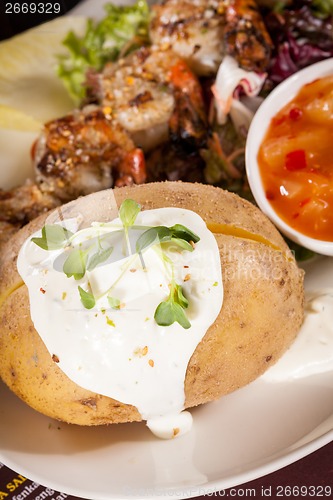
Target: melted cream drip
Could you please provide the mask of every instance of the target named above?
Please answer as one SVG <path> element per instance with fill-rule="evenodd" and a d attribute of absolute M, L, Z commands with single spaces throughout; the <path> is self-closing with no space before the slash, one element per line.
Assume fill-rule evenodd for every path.
<path fill-rule="evenodd" d="M 269 381 L 277 382 L 285 380 L 302 378 L 316 374 L 333 371 L 333 320 L 332 316 L 333 306 L 333 288 L 324 288 L 316 292 L 312 291 L 306 292 L 306 297 L 305 320 L 297 337 L 293 344 L 281 359 L 263 375 L 263 379 Z"/>
<path fill-rule="evenodd" d="M 29 290 L 31 316 L 36 329 L 50 353 L 59 359 L 59 366 L 69 378 L 79 385 L 89 390 L 137 407 L 144 420 L 148 420 L 148 425 L 155 434 L 164 438 L 182 434 L 191 428 L 191 420 L 187 412 L 181 413 L 184 408 L 184 382 L 188 363 L 195 349 L 219 313 L 223 298 L 223 288 L 219 252 L 215 238 L 201 218 L 192 211 L 173 208 L 165 208 L 140 212 L 135 224 L 149 226 L 182 224 L 201 236 L 193 252 L 168 250 L 168 256 L 173 260 L 176 282 L 181 285 L 189 303 L 186 314 L 192 324 L 189 329 L 182 328 L 178 323 L 165 327 L 158 326 L 154 319 L 155 308 L 169 295 L 170 269 L 160 257 L 156 247 L 152 247 L 144 252 L 145 270 L 137 254 L 123 256 L 123 233 L 119 232 L 119 240 L 109 260 L 89 272 L 79 281 L 67 277 L 62 271 L 61 250 L 45 251 L 27 239 L 19 254 L 18 269 Z M 106 231 L 116 231 L 122 227 L 118 218 L 109 223 L 96 224 L 77 233 L 75 243 L 103 236 Z M 78 291 L 78 284 L 87 291 L 89 281 L 95 296 L 101 296 L 92 310 L 83 308 Z M 122 307 L 118 310 L 111 309 L 105 293 L 113 282 L 112 296 L 120 300 Z M 74 219 L 64 222 L 67 228 L 75 232 L 80 221 Z M 132 249 L 138 236 L 133 228 Z M 33 236 L 41 236 L 40 231 Z"/>

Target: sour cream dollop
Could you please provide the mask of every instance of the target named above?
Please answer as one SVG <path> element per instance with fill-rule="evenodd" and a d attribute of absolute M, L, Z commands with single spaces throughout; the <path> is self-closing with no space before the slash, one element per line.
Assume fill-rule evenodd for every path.
<path fill-rule="evenodd" d="M 128 236 L 132 253 L 128 252 L 121 220 L 117 218 L 107 223 L 94 223 L 89 227 L 79 231 L 80 217 L 60 223 L 74 233 L 71 244 L 87 246 L 91 245 L 112 246 L 112 253 L 106 260 L 90 270 L 78 281 L 63 272 L 63 263 L 72 247 L 44 251 L 29 238 L 21 248 L 18 258 L 18 270 L 29 291 L 31 317 L 35 327 L 50 354 L 64 373 L 79 386 L 136 407 L 153 432 L 160 437 L 173 437 L 190 430 L 192 418 L 184 411 L 184 382 L 189 361 L 198 344 L 219 313 L 223 299 L 222 273 L 218 247 L 215 238 L 199 215 L 191 211 L 177 208 L 164 208 L 140 212 Z M 140 255 L 135 252 L 135 244 L 142 232 L 152 226 L 171 226 L 181 223 L 200 237 L 192 253 L 172 244 L 166 246 L 152 245 Z M 177 321 L 168 326 L 159 326 L 154 318 L 156 307 L 169 296 L 171 279 L 181 286 L 189 305 L 185 312 L 191 326 L 185 330 Z M 88 309 L 83 305 L 78 288 L 90 290 L 97 299 L 94 307 Z M 116 306 L 110 306 L 110 295 Z M 40 230 L 33 237 L 42 237 Z"/>

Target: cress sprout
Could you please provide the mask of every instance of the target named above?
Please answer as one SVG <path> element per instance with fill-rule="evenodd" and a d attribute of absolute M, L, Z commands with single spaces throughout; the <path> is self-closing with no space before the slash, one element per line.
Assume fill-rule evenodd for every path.
<path fill-rule="evenodd" d="M 119 298 L 113 296 L 113 289 L 130 267 L 134 259 L 139 255 L 143 268 L 145 269 L 143 254 L 149 248 L 155 246 L 158 250 L 158 254 L 171 269 L 170 293 L 156 308 L 154 318 L 157 324 L 161 326 L 168 326 L 177 321 L 185 330 L 191 326 L 185 312 L 189 304 L 188 300 L 185 296 L 181 285 L 177 283 L 174 277 L 174 266 L 172 260 L 167 256 L 164 244 L 169 243 L 178 246 L 179 250 L 193 252 L 196 244 L 200 239 L 198 235 L 186 227 L 180 224 L 176 224 L 170 227 L 164 226 L 149 227 L 136 225 L 135 230 L 143 229 L 135 244 L 135 254 L 132 254 L 129 236 L 129 231 L 133 226 L 141 209 L 140 205 L 132 199 L 126 199 L 121 205 L 119 211 L 119 217 L 122 223 L 128 255 L 128 260 L 121 274 L 102 296 L 106 295 L 111 309 L 121 309 L 121 302 Z M 68 254 L 62 266 L 62 270 L 68 278 L 72 277 L 78 281 L 85 277 L 86 271 L 91 271 L 101 264 L 106 263 L 112 254 L 114 248 L 107 239 L 107 235 L 112 235 L 116 231 L 110 231 L 97 238 L 97 251 L 96 247 L 96 240 L 87 246 L 80 243 L 74 247 L 74 238 L 81 232 L 73 233 L 60 225 L 55 224 L 42 227 L 41 237 L 35 237 L 30 240 L 45 251 L 62 249 Z M 85 290 L 79 285 L 78 290 L 81 302 L 86 309 L 92 309 L 100 298 L 93 295 L 88 282 L 89 290 Z"/>

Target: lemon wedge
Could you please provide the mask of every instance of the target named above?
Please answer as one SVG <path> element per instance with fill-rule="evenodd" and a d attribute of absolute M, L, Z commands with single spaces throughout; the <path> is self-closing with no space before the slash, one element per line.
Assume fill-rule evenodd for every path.
<path fill-rule="evenodd" d="M 64 16 L 41 25 L 0 43 L 0 102 L 2 106 L 0 119 L 12 125 L 20 121 L 19 112 L 27 116 L 20 123 L 25 122 L 27 127 L 33 126 L 32 120 L 43 123 L 66 114 L 74 108 L 74 104 L 56 73 L 57 55 L 67 50 L 61 44 L 70 29 L 79 35 L 85 32 L 86 17 Z M 9 112 L 7 108 L 14 108 L 15 112 L 12 111 L 12 118 L 9 117 Z"/>
<path fill-rule="evenodd" d="M 0 129 L 0 189 L 7 190 L 24 183 L 27 178 L 34 179 L 34 171 L 31 156 L 31 148 L 38 136 L 38 132 L 13 130 L 9 129 Z"/>
<path fill-rule="evenodd" d="M 86 23 L 86 17 L 65 16 L 53 20 L 0 43 L 0 188 L 9 189 L 24 182 L 28 178 L 34 178 L 33 167 L 30 153 L 32 145 L 38 136 L 43 123 L 62 116 L 74 109 L 74 104 L 63 84 L 56 75 L 57 55 L 67 50 L 61 44 L 70 29 L 79 35 L 84 34 Z"/>
<path fill-rule="evenodd" d="M 0 104 L 0 128 L 27 132 L 36 132 L 40 131 L 42 127 L 42 123 L 30 116 L 14 108 Z"/>

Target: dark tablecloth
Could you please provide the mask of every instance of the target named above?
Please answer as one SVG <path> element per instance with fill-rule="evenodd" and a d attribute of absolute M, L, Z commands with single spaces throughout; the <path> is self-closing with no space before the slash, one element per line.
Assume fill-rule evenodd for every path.
<path fill-rule="evenodd" d="M 21 8 L 18 12 L 13 12 L 13 7 L 11 10 L 11 14 L 6 13 L 6 4 L 5 0 L 0 0 L 0 40 L 3 40 L 20 33 L 26 30 L 34 27 L 40 24 L 51 20 L 67 13 L 81 1 L 79 0 L 62 0 L 58 2 L 60 5 L 60 11 L 53 9 L 49 6 L 48 13 L 39 13 L 21 12 Z M 45 7 L 47 3 L 54 5 L 55 1 L 48 2 L 47 0 L 41 0 Z M 9 2 L 14 5 L 17 0 Z M 25 3 L 21 0 L 20 0 L 19 4 Z M 38 4 L 38 0 L 34 3 Z"/>

